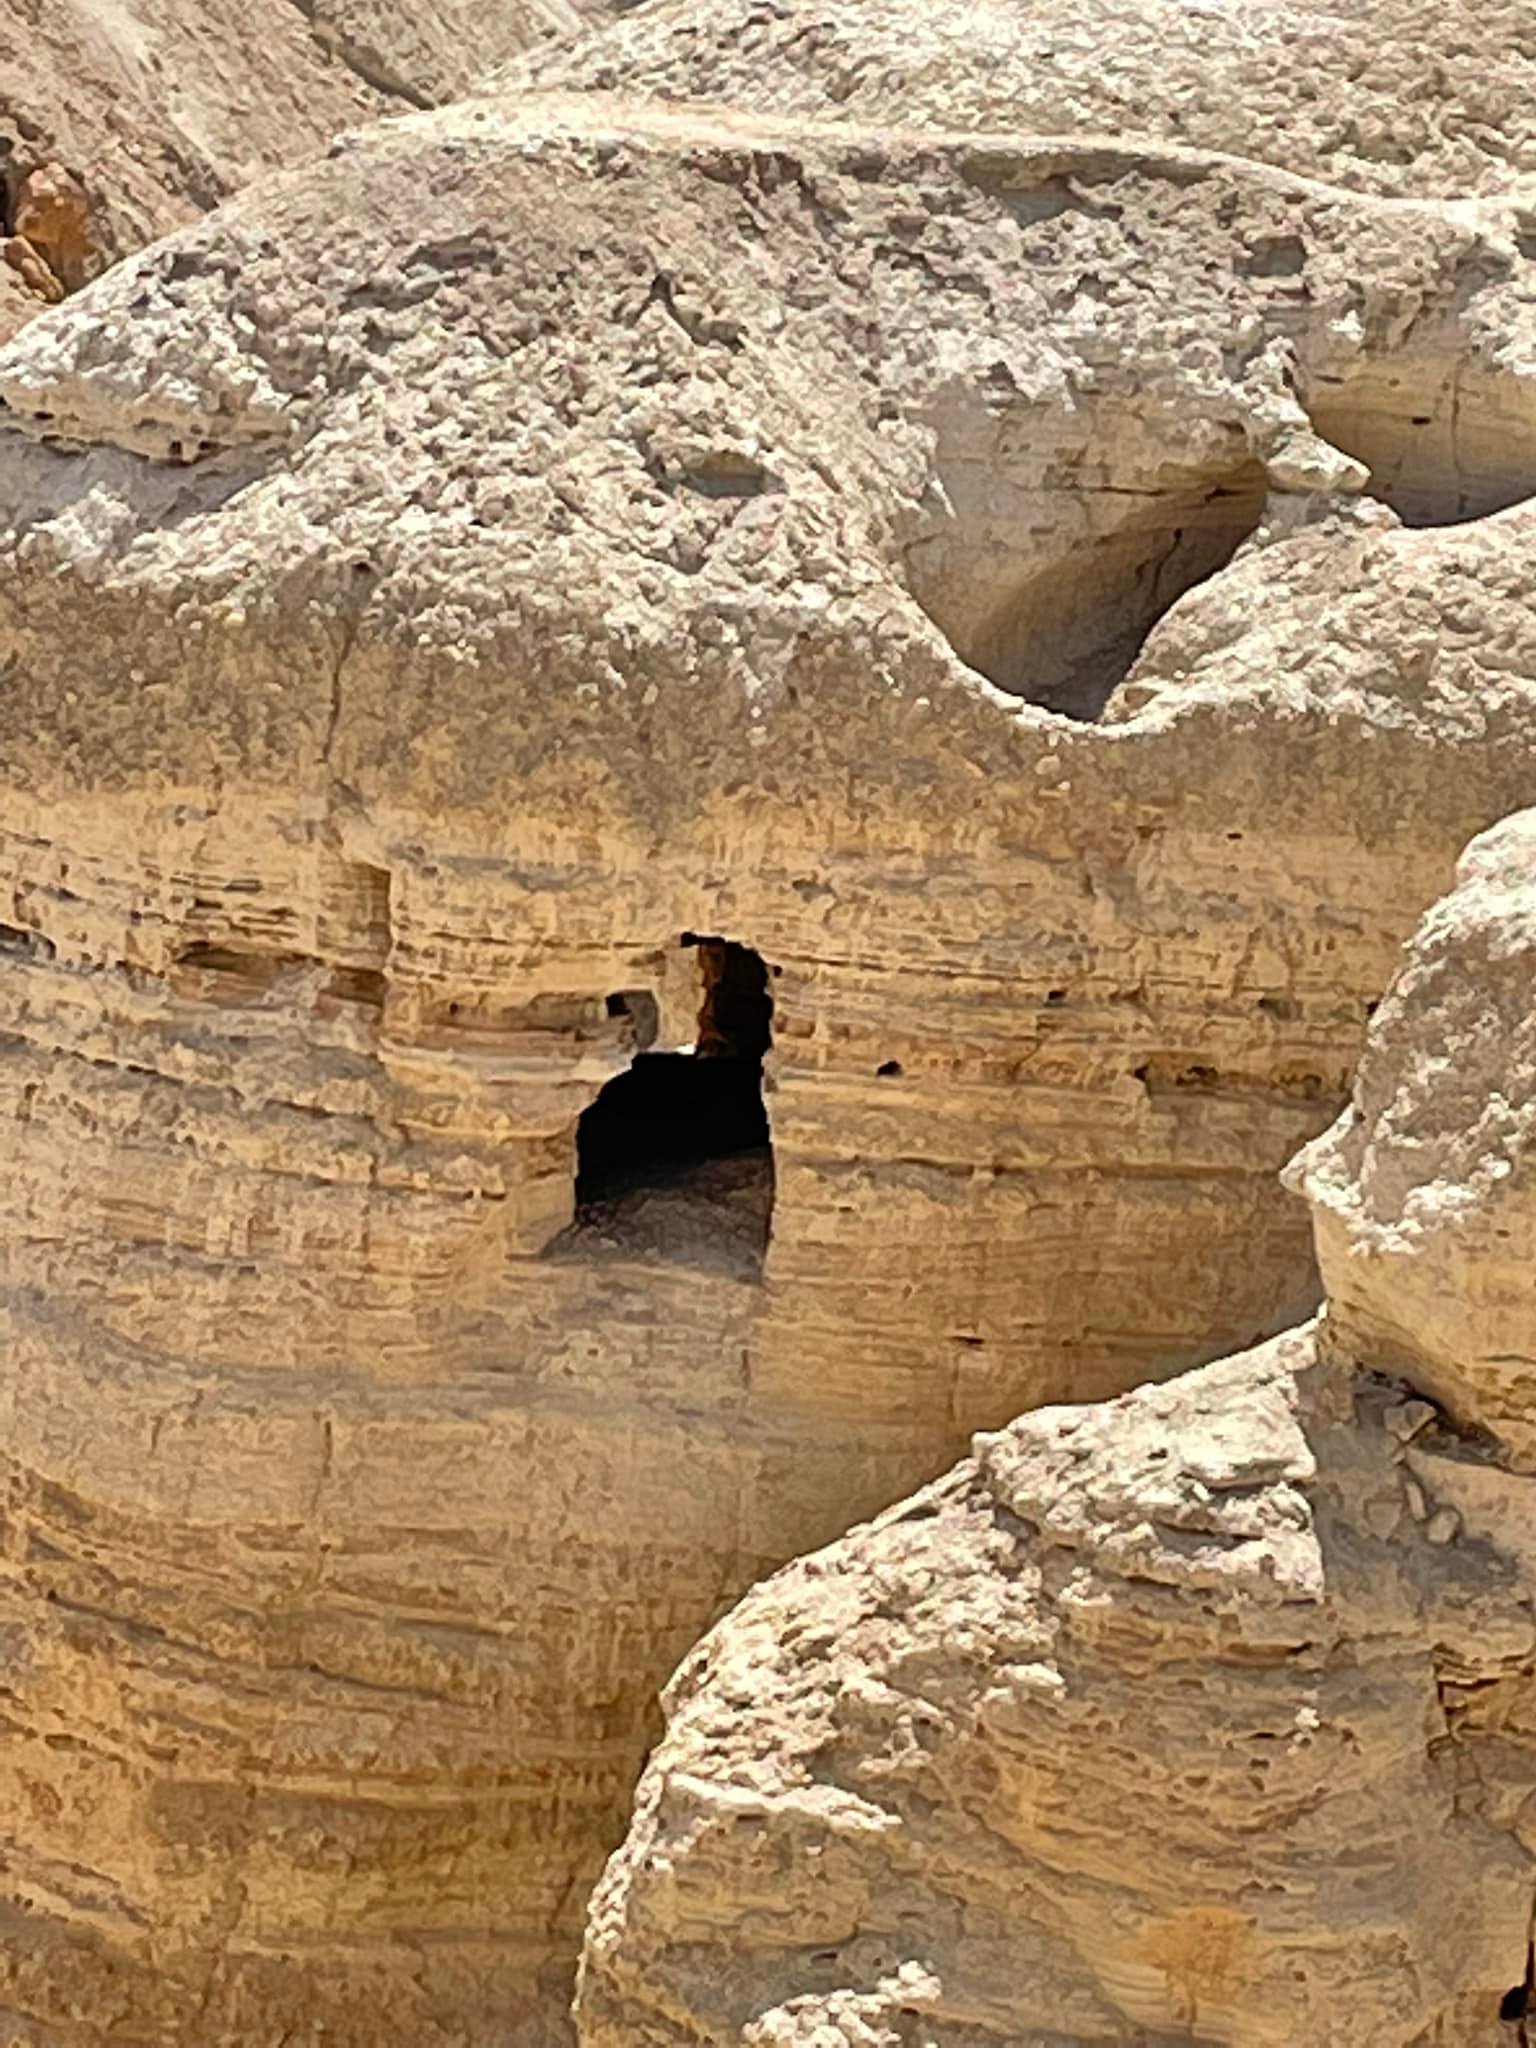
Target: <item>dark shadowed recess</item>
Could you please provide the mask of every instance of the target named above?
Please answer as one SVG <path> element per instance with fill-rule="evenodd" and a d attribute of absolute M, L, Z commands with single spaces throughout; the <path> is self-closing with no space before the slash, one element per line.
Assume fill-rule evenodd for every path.
<path fill-rule="evenodd" d="M 697 951 L 702 997 L 691 1049 L 638 1052 L 629 1069 L 607 1084 L 577 1125 L 576 1220 L 562 1248 L 703 1261 L 739 1272 L 760 1270 L 771 1214 L 773 1171 L 769 1124 L 763 1093 L 763 1061 L 771 1042 L 772 1002 L 769 971 L 758 953 L 732 940 L 686 933 L 680 943 Z"/>
<path fill-rule="evenodd" d="M 1146 502 L 1130 517 L 1080 540 L 1055 561 L 1034 561 L 1022 574 L 1015 565 L 1019 553 L 1005 520 L 977 522 L 931 538 L 908 553 L 912 591 L 965 663 L 1006 693 L 1078 721 L 1097 721 L 1155 625 L 1181 596 L 1228 564 L 1257 527 L 1264 509 L 1266 482 L 1261 465 L 1250 460 L 1221 475 L 1146 494 Z"/>

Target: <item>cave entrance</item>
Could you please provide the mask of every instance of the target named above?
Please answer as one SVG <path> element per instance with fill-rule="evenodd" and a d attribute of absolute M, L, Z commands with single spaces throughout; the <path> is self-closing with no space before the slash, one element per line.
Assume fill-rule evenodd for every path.
<path fill-rule="evenodd" d="M 771 1216 L 773 1172 L 768 1116 L 763 1093 L 764 1058 L 771 1044 L 772 1004 L 769 969 L 756 951 L 721 937 L 684 933 L 681 942 L 697 959 L 700 997 L 693 1044 L 671 1051 L 640 1051 L 627 1070 L 608 1083 L 578 1122 L 575 1241 L 620 1251 L 760 1269 Z"/>

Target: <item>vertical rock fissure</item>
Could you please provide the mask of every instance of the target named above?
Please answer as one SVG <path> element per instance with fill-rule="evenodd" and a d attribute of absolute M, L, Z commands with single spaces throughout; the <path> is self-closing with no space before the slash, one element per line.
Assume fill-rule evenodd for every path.
<path fill-rule="evenodd" d="M 1522 1978 L 1507 1991 L 1500 2003 L 1499 2014 L 1501 2021 L 1514 2027 L 1519 2048 L 1531 2048 L 1530 2022 L 1533 1994 L 1536 1990 L 1536 1894 L 1533 1894 L 1527 1926 L 1527 1939 L 1524 1972 Z"/>

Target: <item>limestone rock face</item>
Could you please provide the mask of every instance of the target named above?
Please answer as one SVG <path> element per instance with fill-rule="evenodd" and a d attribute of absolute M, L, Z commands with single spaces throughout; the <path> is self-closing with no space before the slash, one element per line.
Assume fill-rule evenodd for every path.
<path fill-rule="evenodd" d="M 20 2036 L 90 2048 L 132 2023 L 157 2042 L 530 2043 L 561 2039 L 584 1897 L 624 1819 L 665 1673 L 745 1586 L 933 1476 L 1029 1403 L 1110 1396 L 1271 1335 L 1316 1305 L 1309 1229 L 1275 1173 L 1335 1116 L 1397 946 L 1469 837 L 1530 796 L 1536 663 L 1519 563 L 1536 533 L 1536 313 L 1518 208 L 1378 199 L 1180 146 L 883 128 L 517 91 L 363 129 L 40 314 L 0 356 L 0 1105 L 8 1135 L 0 1208 L 5 1715 L 0 2009 Z M 735 946 L 773 1002 L 765 1104 L 772 1151 L 590 1190 L 591 1113 L 642 1050 L 697 1082 L 725 1031 L 705 984 Z"/>
<path fill-rule="evenodd" d="M 239 187 L 256 183 L 320 150 L 338 130 L 375 116 L 450 99 L 480 72 L 544 37 L 575 34 L 584 17 L 572 0 L 239 0 L 0 0 L 0 336 L 154 237 L 191 220 Z"/>
<path fill-rule="evenodd" d="M 1528 0 L 1482 0 L 1473 22 L 1458 0 L 1294 0 L 1284 5 L 1239 5 L 1223 0 L 1032 0 L 1025 10 L 1010 0 L 727 0 L 701 7 L 673 2 L 638 10 L 607 36 L 577 48 L 536 50 L 507 69 L 506 81 L 717 101 L 765 112 L 815 113 L 909 128 L 969 124 L 1048 136 L 1147 137 L 1265 162 L 1362 191 L 1454 196 L 1524 190 L 1536 169 L 1536 13 Z"/>
<path fill-rule="evenodd" d="M 1529 813 L 1471 849 L 1457 891 L 1429 915 L 1373 1024 L 1352 1110 L 1304 1159 L 1331 1293 L 1327 1322 L 1098 1407 L 1048 1407 L 976 1440 L 973 1456 L 936 1484 L 755 1590 L 685 1662 L 666 1694 L 668 1730 L 643 1779 L 630 1833 L 592 1902 L 579 2009 L 583 2043 L 1166 2043 L 1466 2048 L 1495 2039 L 1526 1977 L 1536 1836 L 1535 1481 L 1454 1417 L 1484 1399 L 1514 1440 L 1518 1387 L 1492 1373 L 1484 1301 L 1503 1342 L 1530 1356 L 1536 1300 L 1519 1133 L 1534 1091 L 1523 1039 L 1536 998 L 1530 919 L 1536 816 Z M 1387 1303 L 1401 1328 L 1396 1382 L 1375 1369 Z M 1467 1334 L 1455 1387 L 1441 1345 L 1459 1304 Z"/>
<path fill-rule="evenodd" d="M 1350 1354 L 1388 1371 L 1403 1371 L 1467 1424 L 1487 1429 L 1524 1470 L 1536 1459 L 1536 1321 L 1532 1315 L 1532 1245 L 1536 1222 L 1536 1170 L 1529 1156 L 1536 1113 L 1536 816 L 1527 811 L 1475 840 L 1458 868 L 1458 886 L 1427 918 L 1373 1025 L 1348 1114 L 1299 1158 L 1290 1174 L 1314 1205 L 1333 1325 Z"/>

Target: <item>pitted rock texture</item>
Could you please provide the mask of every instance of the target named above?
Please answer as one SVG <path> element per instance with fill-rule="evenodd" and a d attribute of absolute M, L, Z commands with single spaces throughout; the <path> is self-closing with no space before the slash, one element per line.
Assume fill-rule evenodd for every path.
<path fill-rule="evenodd" d="M 1459 866 L 1457 888 L 1431 912 L 1415 939 L 1410 962 L 1385 999 L 1372 1028 L 1349 1113 L 1295 1162 L 1290 1177 L 1314 1205 L 1334 1327 L 1353 1356 L 1408 1375 L 1466 1424 L 1487 1431 L 1523 1471 L 1536 1464 L 1536 1321 L 1531 1314 L 1535 1176 L 1530 1158 L 1536 1103 L 1536 816 L 1527 811 L 1475 840 Z"/>
<path fill-rule="evenodd" d="M 1373 1402 L 1302 1333 L 1099 1408 L 1043 1409 L 978 1442 L 976 1455 L 934 1486 L 755 1591 L 685 1663 L 667 1693 L 668 1732 L 643 1779 L 631 1832 L 592 1904 L 579 2009 L 583 2043 L 789 2042 L 1086 2043 L 1396 2044 L 1492 2040 L 1500 1997 L 1523 1973 L 1533 1875 L 1510 1823 L 1531 1779 L 1480 1785 L 1475 1772 L 1493 1754 L 1457 1718 L 1484 1686 L 1530 1708 L 1535 1643 L 1527 1589 L 1493 1551 L 1436 1543 L 1407 1507 L 1402 1448 Z"/>
<path fill-rule="evenodd" d="M 755 1590 L 685 1662 L 666 1693 L 668 1729 L 643 1778 L 629 1836 L 592 1901 L 578 2012 L 585 2048 L 711 2043 L 1214 2044 L 1246 2048 L 1475 2048 L 1519 2016 L 1536 1880 L 1536 1479 L 1455 1415 L 1491 1377 L 1480 1322 L 1491 1291 L 1505 1336 L 1530 1355 L 1536 1304 L 1519 1127 L 1532 1111 L 1532 1076 L 1520 1036 L 1536 1003 L 1529 895 L 1536 876 L 1536 813 L 1477 842 L 1455 893 L 1428 916 L 1373 1024 L 1352 1110 L 1305 1158 L 1332 1296 L 1325 1323 L 1098 1407 L 1046 1407 L 976 1440 L 972 1457 L 929 1488 Z M 1441 1336 L 1458 1309 L 1468 1334 L 1454 1397 Z M 1397 1380 L 1376 1369 L 1382 1317 L 1398 1320 Z M 1425 1223 L 1377 1246 L 1386 1204 Z M 1414 1324 L 1432 1289 L 1441 1324 Z M 1349 1262 L 1341 1218 L 1368 1256 Z"/>
<path fill-rule="evenodd" d="M 105 269 L 111 261 L 206 211 L 239 187 L 258 184 L 322 149 L 337 131 L 376 116 L 450 100 L 481 72 L 545 37 L 574 36 L 585 23 L 575 0 L 243 0 L 0 0 L 0 336 Z"/>
<path fill-rule="evenodd" d="M 505 82 L 718 102 L 766 113 L 824 114 L 905 128 L 969 125 L 1051 136 L 1143 137 L 1267 163 L 1362 191 L 1447 197 L 1536 190 L 1536 11 L 1528 0 L 1483 0 L 1474 19 L 1454 0 L 1097 0 L 1090 8 L 1060 0 L 832 0 L 658 0 L 580 48 L 535 51 L 507 68 Z M 1280 246 L 1271 259 L 1282 270 L 1288 253 Z"/>
<path fill-rule="evenodd" d="M 1527 598 L 1536 318 L 1516 210 L 1380 200 L 1183 148 L 927 133 L 516 93 L 365 129 L 41 314 L 1 356 L 0 1097 L 11 1133 L 0 1211 L 7 1523 L 0 1586 L 9 1671 L 0 2005 L 15 2032 L 90 2048 L 132 2021 L 155 2042 L 528 2043 L 562 2039 L 584 1897 L 623 1824 L 666 1672 L 746 1585 L 911 1489 L 1031 1402 L 1110 1396 L 1287 1327 L 1318 1298 L 1308 1228 L 1275 1173 L 1335 1115 L 1398 944 L 1470 835 L 1529 797 L 1536 704 Z M 611 1191 L 576 1214 L 580 1118 L 641 1049 L 680 1057 L 703 1033 L 698 940 L 750 948 L 769 971 L 771 1179 L 713 1166 L 697 1186 Z M 1309 632 L 1292 666 L 1262 628 L 1296 592 Z"/>

